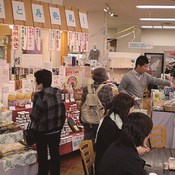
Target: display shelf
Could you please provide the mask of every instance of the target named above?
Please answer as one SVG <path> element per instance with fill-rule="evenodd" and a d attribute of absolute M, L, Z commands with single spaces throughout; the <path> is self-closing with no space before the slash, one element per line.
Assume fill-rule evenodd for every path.
<path fill-rule="evenodd" d="M 59 150 L 60 148 L 60 155 L 62 155 L 70 153 L 78 149 L 79 149 L 79 145 L 78 147 L 80 141 L 84 138 L 84 132 L 79 132 L 77 133 L 72 133 L 67 136 L 61 138 L 60 145 Z M 32 108 L 27 108 L 15 107 L 17 108 L 13 111 L 12 112 L 12 119 L 15 123 L 16 119 L 16 118 L 18 114 L 18 112 L 25 111 L 31 112 L 32 110 Z M 66 102 L 64 103 L 65 105 L 66 110 L 68 110 L 71 104 L 72 105 L 76 103 L 75 101 L 73 102 Z"/>

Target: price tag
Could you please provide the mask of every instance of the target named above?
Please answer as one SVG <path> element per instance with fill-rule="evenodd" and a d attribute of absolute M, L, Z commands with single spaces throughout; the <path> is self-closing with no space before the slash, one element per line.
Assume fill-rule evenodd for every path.
<path fill-rule="evenodd" d="M 27 104 L 26 103 L 25 108 L 29 109 L 27 108 L 31 108 L 31 104 Z"/>
<path fill-rule="evenodd" d="M 9 107 L 10 111 L 16 110 L 15 106 L 11 106 Z"/>

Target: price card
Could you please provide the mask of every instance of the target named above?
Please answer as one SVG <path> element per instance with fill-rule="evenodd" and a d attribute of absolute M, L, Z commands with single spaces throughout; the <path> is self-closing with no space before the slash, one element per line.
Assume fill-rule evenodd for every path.
<path fill-rule="evenodd" d="M 16 107 L 14 106 L 10 106 L 9 109 L 11 111 L 16 110 Z"/>

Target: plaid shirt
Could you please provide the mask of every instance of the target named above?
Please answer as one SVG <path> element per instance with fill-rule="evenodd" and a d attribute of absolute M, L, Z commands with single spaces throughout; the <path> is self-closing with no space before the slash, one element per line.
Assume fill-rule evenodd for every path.
<path fill-rule="evenodd" d="M 99 99 L 104 107 L 106 111 L 107 110 L 111 107 L 111 104 L 113 100 L 113 94 L 111 84 L 103 86 L 101 90 L 99 91 L 98 95 Z M 87 93 L 88 93 L 87 87 L 86 86 L 83 90 L 82 98 L 81 100 L 81 104 L 83 104 L 85 102 Z M 100 84 L 97 84 L 95 83 L 91 86 L 96 89 L 97 89 Z"/>
<path fill-rule="evenodd" d="M 34 98 L 33 107 L 31 115 L 30 115 L 32 123 L 32 128 L 37 130 L 41 132 L 47 133 L 56 131 L 61 130 L 64 124 L 65 120 L 65 107 L 63 102 L 62 102 L 60 90 L 56 88 L 49 87 L 47 88 L 43 88 L 40 92 L 36 93 L 36 94 Z"/>

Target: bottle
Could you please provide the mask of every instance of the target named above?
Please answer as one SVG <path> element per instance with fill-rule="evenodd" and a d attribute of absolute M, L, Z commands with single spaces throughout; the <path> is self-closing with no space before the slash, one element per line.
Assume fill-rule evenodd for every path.
<path fill-rule="evenodd" d="M 70 85 L 69 88 L 69 96 L 70 100 L 74 100 L 74 91 L 72 85 Z"/>

